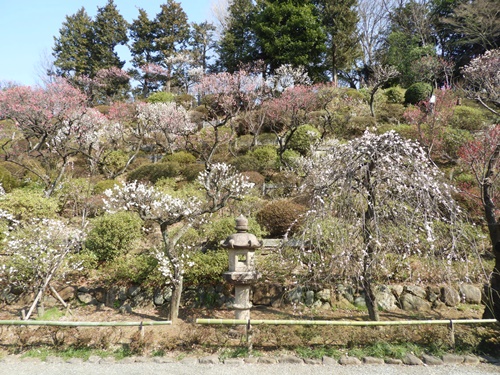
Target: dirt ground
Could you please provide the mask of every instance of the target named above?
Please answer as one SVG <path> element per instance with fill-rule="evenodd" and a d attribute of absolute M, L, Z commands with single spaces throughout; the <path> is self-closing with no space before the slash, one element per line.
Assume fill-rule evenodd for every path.
<path fill-rule="evenodd" d="M 62 313 L 58 320 L 65 321 L 87 321 L 91 322 L 106 321 L 155 321 L 168 319 L 166 311 L 160 308 L 152 307 L 135 307 L 131 313 L 121 313 L 118 309 L 107 307 L 90 305 L 84 306 L 71 306 L 67 309 L 60 305 L 55 305 Z M 315 310 L 302 305 L 296 306 L 288 306 L 277 308 L 256 305 L 251 309 L 251 319 L 282 319 L 295 320 L 299 319 L 312 320 L 369 320 L 367 312 L 357 309 L 343 309 Z M 477 305 L 463 305 L 456 307 L 445 307 L 419 312 L 410 312 L 398 309 L 391 311 L 380 311 L 380 320 L 404 320 L 427 319 L 481 319 L 485 307 Z M 193 323 L 199 318 L 230 319 L 234 318 L 234 312 L 228 309 L 184 308 L 180 310 L 180 320 L 186 323 Z M 30 306 L 16 305 L 1 305 L 0 310 L 0 320 L 20 320 L 22 308 L 27 311 Z M 35 311 L 32 319 L 38 319 Z M 55 306 L 45 306 L 49 309 Z"/>
<path fill-rule="evenodd" d="M 137 327 L 128 327 L 70 328 L 56 331 L 55 327 L 38 327 L 0 326 L 0 346 L 9 351 L 23 347 L 50 345 L 83 345 L 89 347 L 107 349 L 125 344 L 142 354 L 159 350 L 178 356 L 182 353 L 201 352 L 213 353 L 225 348 L 237 347 L 245 344 L 245 327 L 195 325 L 196 318 L 234 319 L 234 312 L 226 309 L 189 309 L 185 308 L 180 311 L 180 319 L 173 325 L 165 326 L 145 327 L 139 336 Z M 310 328 L 291 326 L 254 326 L 254 345 L 262 350 L 278 350 L 315 344 L 329 344 L 338 346 L 368 343 L 376 340 L 420 342 L 448 341 L 448 326 L 436 326 L 421 328 L 417 326 L 397 328 L 393 327 L 339 327 L 325 326 Z M 141 322 L 167 320 L 166 311 L 152 307 L 134 308 L 132 313 L 124 314 L 113 308 L 87 305 L 71 307 L 66 309 L 59 305 L 60 313 L 51 320 L 65 321 L 104 322 L 127 321 Z M 339 309 L 315 311 L 304 306 L 277 308 L 265 306 L 254 306 L 251 312 L 251 319 L 312 320 L 369 320 L 367 311 Z M 381 320 L 451 319 L 481 319 L 483 308 L 477 305 L 461 305 L 457 308 L 444 308 L 418 313 L 410 313 L 400 310 L 380 313 Z M 4 305 L 0 309 L 0 320 L 20 320 L 21 310 L 27 306 Z M 32 319 L 38 319 L 35 312 Z"/>

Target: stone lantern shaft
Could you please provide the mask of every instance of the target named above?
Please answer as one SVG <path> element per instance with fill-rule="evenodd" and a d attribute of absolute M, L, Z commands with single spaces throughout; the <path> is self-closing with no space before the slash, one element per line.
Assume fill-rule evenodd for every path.
<path fill-rule="evenodd" d="M 224 241 L 223 246 L 228 250 L 229 264 L 229 270 L 223 274 L 225 280 L 235 286 L 235 302 L 233 306 L 235 310 L 235 318 L 239 320 L 246 320 L 250 319 L 250 310 L 252 306 L 250 299 L 250 294 L 251 286 L 260 276 L 255 268 L 255 249 L 261 247 L 261 244 L 253 234 L 248 233 L 248 220 L 241 214 L 236 220 L 236 229 L 237 233 L 231 235 Z"/>

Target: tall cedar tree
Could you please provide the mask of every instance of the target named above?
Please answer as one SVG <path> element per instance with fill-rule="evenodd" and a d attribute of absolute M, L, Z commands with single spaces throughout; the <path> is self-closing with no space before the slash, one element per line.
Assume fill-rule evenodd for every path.
<path fill-rule="evenodd" d="M 252 28 L 252 18 L 255 13 L 256 7 L 252 0 L 233 0 L 228 9 L 228 15 L 227 26 L 223 31 L 217 50 L 219 57 L 216 64 L 217 70 L 233 73 L 243 64 L 247 65 L 256 59 L 255 40 L 255 34 Z"/>
<path fill-rule="evenodd" d="M 55 38 L 55 44 L 53 48 L 54 63 L 57 75 L 66 77 L 85 76 L 94 78 L 99 70 L 114 67 L 122 68 L 125 62 L 120 60 L 115 50 L 116 46 L 125 44 L 128 40 L 127 35 L 128 24 L 118 11 L 113 0 L 109 0 L 106 6 L 98 9 L 94 22 L 88 15 L 83 7 L 74 15 L 66 17 L 66 21 L 60 30 L 59 38 Z"/>
<path fill-rule="evenodd" d="M 323 64 L 326 47 L 326 33 L 320 21 L 317 9 L 311 1 L 297 0 L 265 0 L 258 3 L 253 28 L 255 32 L 259 56 L 267 65 L 268 73 L 272 74 L 276 69 L 285 64 L 290 64 L 295 67 L 302 66 L 306 67 L 309 75 L 313 80 L 323 79 L 325 69 Z"/>
<path fill-rule="evenodd" d="M 182 7 L 181 4 L 172 0 L 168 0 L 166 4 L 161 5 L 161 11 L 156 16 L 155 21 L 155 35 L 156 53 L 155 62 L 160 65 L 166 68 L 171 73 L 173 68 L 169 60 L 177 54 L 180 50 L 184 49 L 189 39 L 190 34 L 189 25 L 187 20 L 187 16 Z M 168 77 L 165 87 L 166 91 L 170 91 L 171 81 L 172 77 Z"/>
<path fill-rule="evenodd" d="M 327 61 L 326 63 L 329 67 L 334 85 L 338 86 L 338 73 L 343 70 L 350 69 L 354 63 L 355 60 L 361 56 L 361 49 L 357 32 L 357 25 L 359 18 L 356 10 L 357 0 L 316 0 L 315 2 L 321 16 L 322 22 L 327 34 Z"/>
<path fill-rule="evenodd" d="M 131 42 L 130 47 L 132 58 L 131 62 L 135 69 L 133 73 L 136 79 L 141 82 L 140 86 L 140 90 L 143 97 L 147 97 L 150 91 L 153 91 L 158 88 L 157 80 L 150 80 L 147 74 L 141 75 L 140 70 L 143 65 L 154 63 L 156 54 L 156 47 L 155 43 L 156 27 L 154 21 L 150 20 L 147 13 L 144 9 L 139 9 L 139 13 L 138 18 L 133 21 L 129 29 L 129 33 Z"/>
<path fill-rule="evenodd" d="M 130 41 L 131 39 L 130 47 L 130 51 L 132 55 L 132 59 L 131 62 L 134 67 L 139 68 L 145 64 L 154 62 L 155 50 L 155 26 L 153 21 L 149 19 L 147 12 L 143 9 L 139 9 L 139 14 L 137 19 L 134 19 L 129 29 Z"/>
<path fill-rule="evenodd" d="M 54 37 L 55 44 L 53 48 L 54 64 L 56 68 L 56 75 L 66 77 L 86 75 L 89 76 L 94 69 L 89 52 L 90 51 L 93 38 L 93 33 L 92 20 L 88 15 L 83 7 L 71 16 L 66 16 L 66 20 L 59 31 L 59 37 Z"/>
<path fill-rule="evenodd" d="M 209 56 L 209 51 L 213 49 L 215 45 L 214 40 L 214 33 L 216 29 L 213 24 L 205 21 L 201 23 L 192 23 L 191 25 L 192 27 L 190 39 L 189 43 L 191 48 L 191 53 L 196 66 L 201 68 L 205 74 L 206 73 L 208 64 Z"/>
<path fill-rule="evenodd" d="M 120 59 L 115 49 L 118 45 L 124 45 L 128 42 L 128 38 L 127 34 L 129 26 L 128 22 L 122 17 L 112 0 L 109 0 L 106 6 L 98 9 L 93 26 L 94 32 L 94 38 L 93 42 L 94 48 L 94 59 L 99 62 L 99 70 L 105 68 L 117 67 L 121 69 L 126 62 Z"/>

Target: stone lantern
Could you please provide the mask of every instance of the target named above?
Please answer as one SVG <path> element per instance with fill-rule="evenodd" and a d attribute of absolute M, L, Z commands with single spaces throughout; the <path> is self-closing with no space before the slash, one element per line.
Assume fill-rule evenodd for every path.
<path fill-rule="evenodd" d="M 235 319 L 242 320 L 246 320 L 250 319 L 250 309 L 252 305 L 250 301 L 250 293 L 251 285 L 261 276 L 255 269 L 255 250 L 263 245 L 258 241 L 255 235 L 248 233 L 248 220 L 241 214 L 236 220 L 236 229 L 237 233 L 230 235 L 224 242 L 222 246 L 227 249 L 229 260 L 229 270 L 223 274 L 224 279 L 235 286 L 235 302 L 233 306 L 235 310 Z"/>

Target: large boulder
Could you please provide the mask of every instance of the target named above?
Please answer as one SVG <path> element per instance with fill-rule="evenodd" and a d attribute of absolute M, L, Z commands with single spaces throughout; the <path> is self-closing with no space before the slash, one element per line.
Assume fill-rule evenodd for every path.
<path fill-rule="evenodd" d="M 252 302 L 255 305 L 262 305 L 271 306 L 273 303 L 281 298 L 283 293 L 283 287 L 278 284 L 263 284 L 259 283 L 253 287 L 253 291 Z"/>
<path fill-rule="evenodd" d="M 348 301 L 352 304 L 354 301 L 355 289 L 351 286 L 346 286 L 342 284 L 338 284 L 336 287 L 336 291 L 339 301 L 341 297 L 342 298 Z"/>
<path fill-rule="evenodd" d="M 431 304 L 424 298 L 415 295 L 410 293 L 404 292 L 400 297 L 401 308 L 406 311 L 426 311 L 431 308 Z"/>
<path fill-rule="evenodd" d="M 172 288 L 170 287 L 166 287 L 164 288 L 157 288 L 154 290 L 153 297 L 153 303 L 157 306 L 161 306 L 165 304 L 166 303 L 171 301 L 172 293 Z"/>
<path fill-rule="evenodd" d="M 315 295 L 314 291 L 310 290 L 305 293 L 305 301 L 304 301 L 306 306 L 310 306 L 309 307 L 313 305 L 315 300 Z"/>
<path fill-rule="evenodd" d="M 460 302 L 460 296 L 457 290 L 454 288 L 450 286 L 445 286 L 441 288 L 441 300 L 446 306 L 453 307 L 457 306 Z"/>
<path fill-rule="evenodd" d="M 329 289 L 323 289 L 319 291 L 317 291 L 315 296 L 316 300 L 318 300 L 322 302 L 331 302 L 331 290 Z"/>
<path fill-rule="evenodd" d="M 385 311 L 389 311 L 397 309 L 396 302 L 396 298 L 392 292 L 390 288 L 384 285 L 380 285 L 375 288 L 374 294 L 376 298 L 377 302 L 379 308 Z"/>
<path fill-rule="evenodd" d="M 461 298 L 463 302 L 470 304 L 480 304 L 481 302 L 481 289 L 473 285 L 469 284 L 462 284 L 459 288 L 459 293 Z"/>
<path fill-rule="evenodd" d="M 425 289 L 421 287 L 414 285 L 408 285 L 404 287 L 403 292 L 404 293 L 419 297 L 423 299 L 426 299 L 427 293 Z"/>
<path fill-rule="evenodd" d="M 304 298 L 304 289 L 299 286 L 289 291 L 286 296 L 288 301 L 293 304 L 298 304 L 303 302 Z"/>
<path fill-rule="evenodd" d="M 76 293 L 77 289 L 73 286 L 66 286 L 56 289 L 56 290 L 59 296 L 66 302 L 71 300 L 75 298 Z"/>

